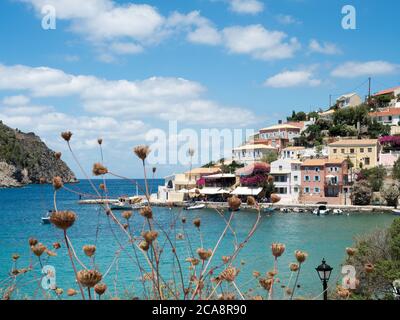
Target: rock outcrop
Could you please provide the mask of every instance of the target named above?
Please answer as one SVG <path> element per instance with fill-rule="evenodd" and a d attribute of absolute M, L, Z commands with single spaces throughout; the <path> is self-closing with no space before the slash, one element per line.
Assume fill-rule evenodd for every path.
<path fill-rule="evenodd" d="M 33 133 L 25 133 L 10 128 L 0 122 L 0 187 L 16 187 L 31 183 L 51 183 L 54 176 L 60 176 L 65 183 L 72 183 L 77 181 L 75 175 L 65 163 L 65 162 L 55 157 L 55 153 L 51 150 L 42 142 L 40 138 Z"/>

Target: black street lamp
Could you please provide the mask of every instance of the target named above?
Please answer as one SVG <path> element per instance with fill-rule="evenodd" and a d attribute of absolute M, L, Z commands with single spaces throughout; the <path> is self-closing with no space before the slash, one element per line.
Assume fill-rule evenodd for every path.
<path fill-rule="evenodd" d="M 331 273 L 333 269 L 334 268 L 330 267 L 326 262 L 324 258 L 322 261 L 322 264 L 317 267 L 316 270 L 321 281 L 322 281 L 324 293 L 324 300 L 328 300 L 328 296 L 327 291 L 328 286 L 327 285 L 330 278 Z"/>

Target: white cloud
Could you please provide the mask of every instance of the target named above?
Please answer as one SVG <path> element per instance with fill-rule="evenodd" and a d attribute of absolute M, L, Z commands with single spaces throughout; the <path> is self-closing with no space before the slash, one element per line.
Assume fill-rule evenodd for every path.
<path fill-rule="evenodd" d="M 288 15 L 280 14 L 279 16 L 278 14 L 276 18 L 279 23 L 284 25 L 301 24 L 301 21 L 300 21 L 294 17 L 290 15 Z"/>
<path fill-rule="evenodd" d="M 6 97 L 2 100 L 2 103 L 8 106 L 12 106 L 25 105 L 29 103 L 30 101 L 29 97 L 22 95 L 18 95 L 14 96 L 10 96 Z"/>
<path fill-rule="evenodd" d="M 227 107 L 201 97 L 206 90 L 201 84 L 181 78 L 172 78 L 154 77 L 143 80 L 132 81 L 124 80 L 112 81 L 91 76 L 67 74 L 60 70 L 44 67 L 33 68 L 28 66 L 8 66 L 0 65 L 0 90 L 19 90 L 33 97 L 77 97 L 81 102 L 84 111 L 97 116 L 112 118 L 116 117 L 129 120 L 139 117 L 157 117 L 163 120 L 172 120 L 178 118 L 186 123 L 208 125 L 245 125 L 256 121 L 252 112 L 245 109 Z M 207 114 L 207 124 L 204 120 Z M 240 113 L 241 117 L 236 116 Z"/>
<path fill-rule="evenodd" d="M 317 41 L 318 40 L 313 39 L 311 41 L 310 39 L 309 48 L 310 52 L 320 53 L 328 55 L 334 55 L 342 53 L 340 49 L 335 44 L 331 43 L 325 42 L 322 44 Z"/>
<path fill-rule="evenodd" d="M 293 57 L 294 53 L 300 48 L 300 44 L 296 38 L 286 39 L 289 37 L 284 32 L 276 31 L 270 31 L 266 29 L 261 25 L 249 25 L 251 26 L 243 27 L 237 26 L 226 28 L 223 31 L 224 42 L 229 51 L 233 53 L 244 54 L 250 54 L 253 58 L 265 60 L 283 59 Z"/>
<path fill-rule="evenodd" d="M 229 5 L 231 10 L 234 12 L 241 14 L 257 14 L 263 11 L 264 9 L 264 5 L 261 1 L 255 0 L 229 0 Z"/>
<path fill-rule="evenodd" d="M 139 45 L 133 43 L 129 43 L 117 42 L 111 45 L 111 50 L 116 53 L 119 54 L 135 54 L 140 53 L 143 51 L 143 47 Z"/>
<path fill-rule="evenodd" d="M 205 26 L 199 28 L 188 34 L 188 39 L 190 42 L 202 44 L 212 45 L 216 45 L 220 43 L 221 41 L 221 36 L 219 32 L 214 28 L 210 26 Z"/>
<path fill-rule="evenodd" d="M 335 68 L 331 73 L 332 76 L 342 78 L 352 78 L 366 76 L 374 76 L 381 75 L 392 74 L 400 70 L 400 65 L 394 64 L 384 61 L 370 61 L 368 62 L 347 62 Z"/>
<path fill-rule="evenodd" d="M 279 88 L 283 88 L 304 86 L 317 86 L 321 84 L 321 80 L 315 78 L 314 74 L 313 74 L 312 70 L 300 70 L 298 71 L 285 71 L 275 75 L 269 78 L 265 81 L 264 85 L 268 87 Z"/>

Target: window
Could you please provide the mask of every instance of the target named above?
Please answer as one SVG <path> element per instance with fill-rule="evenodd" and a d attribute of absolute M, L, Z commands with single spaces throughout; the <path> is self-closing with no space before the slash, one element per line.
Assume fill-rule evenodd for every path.
<path fill-rule="evenodd" d="M 350 153 L 353 154 L 355 153 L 355 149 L 351 148 L 353 149 L 350 149 Z"/>
<path fill-rule="evenodd" d="M 393 117 L 392 119 L 392 116 L 389 116 L 388 119 L 388 121 L 392 121 Z"/>
<path fill-rule="evenodd" d="M 297 182 L 298 180 L 298 176 L 294 176 L 294 181 Z"/>
<path fill-rule="evenodd" d="M 345 153 L 345 149 L 341 149 L 341 153 L 344 154 Z"/>
<path fill-rule="evenodd" d="M 337 153 L 337 149 L 333 149 L 333 153 L 336 154 Z"/>
<path fill-rule="evenodd" d="M 310 176 L 305 176 L 304 179 L 304 181 L 309 182 L 310 180 Z"/>
<path fill-rule="evenodd" d="M 370 158 L 365 158 L 365 165 L 370 165 Z"/>
<path fill-rule="evenodd" d="M 318 167 L 316 167 L 315 170 L 316 172 L 320 172 L 320 168 Z"/>
<path fill-rule="evenodd" d="M 372 152 L 372 148 L 368 148 L 368 152 L 371 153 Z"/>
<path fill-rule="evenodd" d="M 315 194 L 316 193 L 320 193 L 320 188 L 316 187 L 314 189 Z"/>
<path fill-rule="evenodd" d="M 318 176 L 314 176 L 314 181 L 319 182 L 320 181 L 320 177 Z"/>
<path fill-rule="evenodd" d="M 299 192 L 299 188 L 298 187 L 294 187 L 294 192 L 297 193 Z"/>
<path fill-rule="evenodd" d="M 360 148 L 360 153 L 364 153 L 364 148 Z"/>
<path fill-rule="evenodd" d="M 279 166 L 279 171 L 282 171 L 283 167 L 281 166 Z"/>
<path fill-rule="evenodd" d="M 305 187 L 304 189 L 304 193 L 310 193 L 310 188 L 309 187 Z"/>

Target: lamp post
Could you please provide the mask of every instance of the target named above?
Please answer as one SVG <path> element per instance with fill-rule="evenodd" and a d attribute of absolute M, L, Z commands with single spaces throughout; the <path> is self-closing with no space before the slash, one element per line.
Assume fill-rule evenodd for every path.
<path fill-rule="evenodd" d="M 327 285 L 330 278 L 331 273 L 333 269 L 334 268 L 330 267 L 326 262 L 324 258 L 322 261 L 322 264 L 317 267 L 316 270 L 321 281 L 323 285 L 324 299 L 325 301 L 328 300 L 328 296 L 327 291 L 328 285 Z"/>

